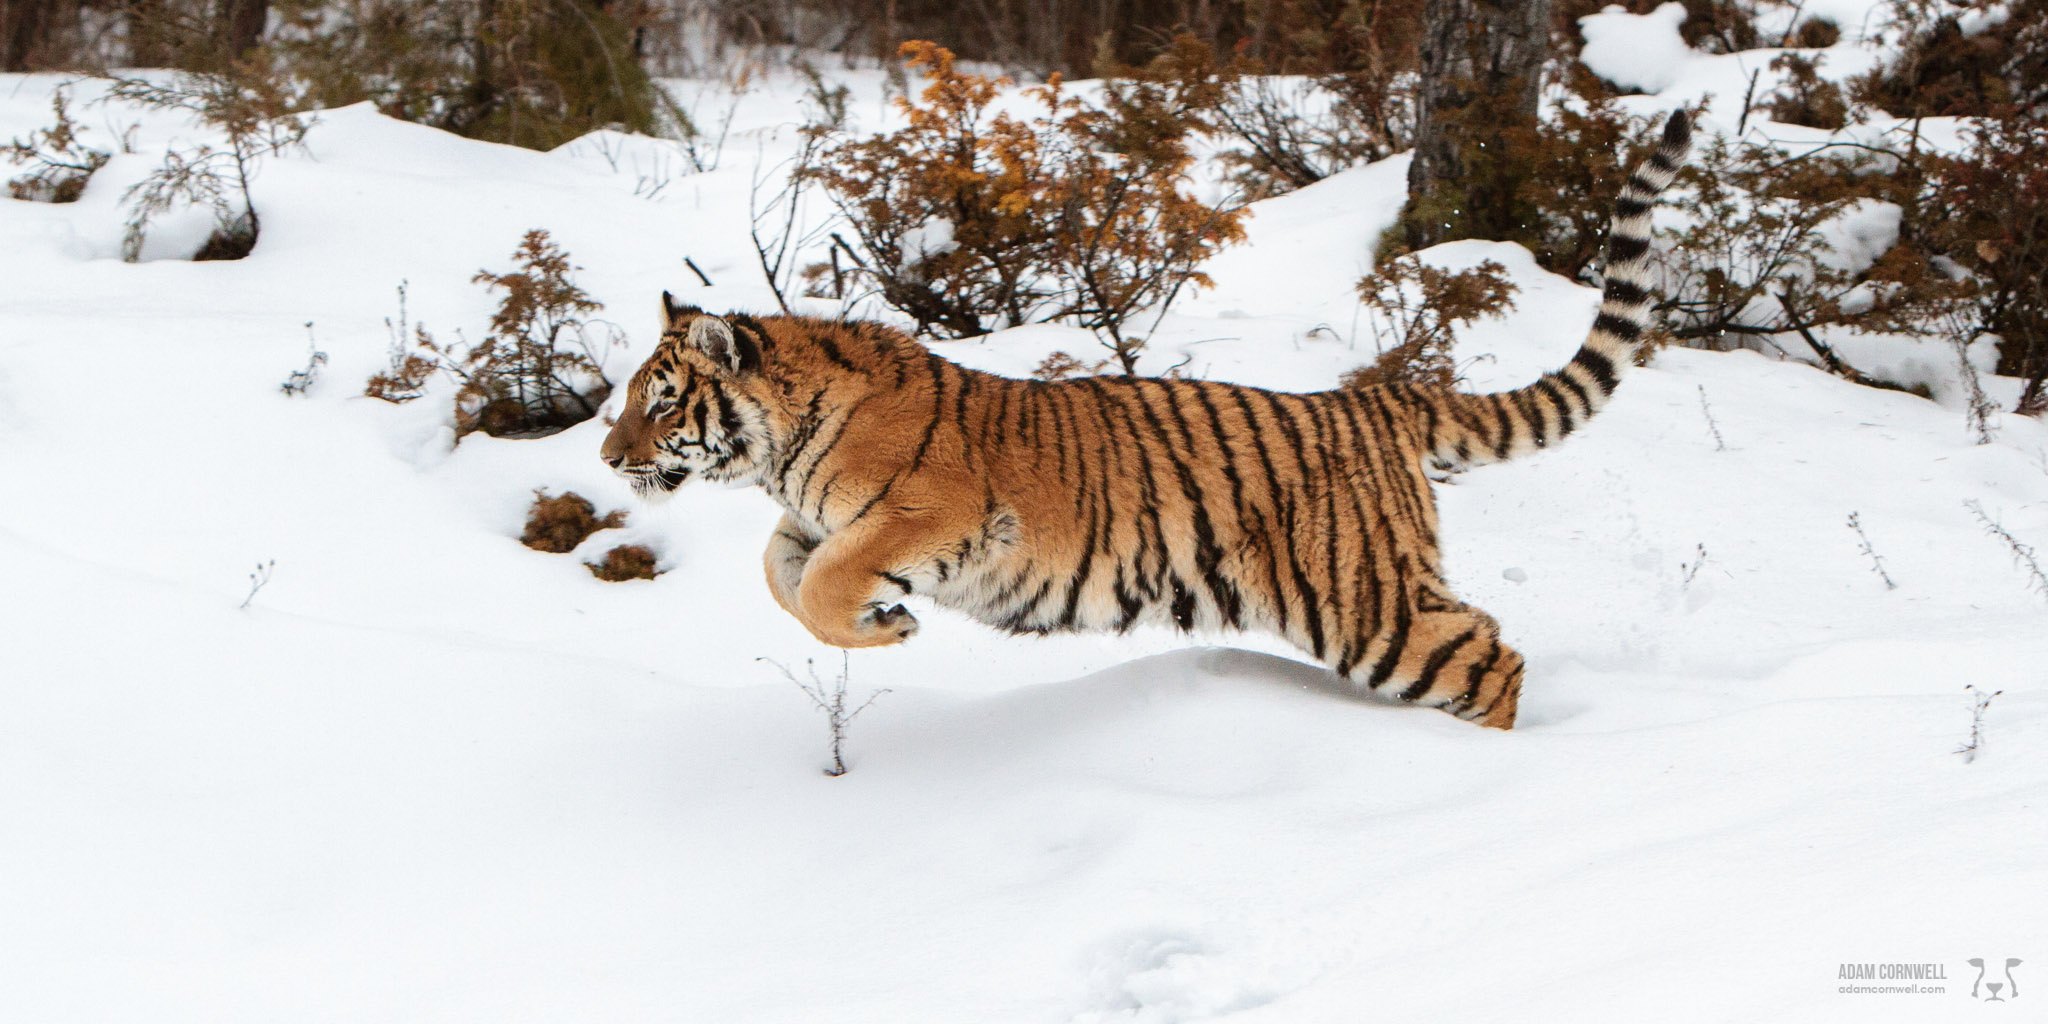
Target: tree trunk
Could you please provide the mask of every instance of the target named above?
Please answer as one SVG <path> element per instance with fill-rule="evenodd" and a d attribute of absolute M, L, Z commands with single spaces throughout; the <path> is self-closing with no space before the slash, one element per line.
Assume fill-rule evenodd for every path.
<path fill-rule="evenodd" d="M 1537 122 L 1542 68 L 1547 52 L 1551 0 L 1428 0 L 1424 7 L 1415 152 L 1409 175 L 1409 203 L 1403 214 L 1403 239 L 1412 250 L 1460 238 L 1509 238 L 1522 227 L 1513 194 L 1520 175 L 1504 143 L 1510 130 L 1533 128 Z"/>
<path fill-rule="evenodd" d="M 220 0 L 221 11 L 218 21 L 225 29 L 229 45 L 229 59 L 238 59 L 261 43 L 269 12 L 269 0 Z"/>
<path fill-rule="evenodd" d="M 13 72 L 30 70 L 30 61 L 47 35 L 52 21 L 54 0 L 0 0 L 0 71 Z"/>

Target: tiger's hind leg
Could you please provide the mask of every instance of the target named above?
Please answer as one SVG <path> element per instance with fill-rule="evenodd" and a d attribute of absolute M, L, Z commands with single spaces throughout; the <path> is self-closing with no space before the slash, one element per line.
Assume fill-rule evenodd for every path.
<path fill-rule="evenodd" d="M 1487 727 L 1509 729 L 1514 725 L 1524 669 L 1523 656 L 1500 641 L 1498 621 L 1483 611 L 1452 598 L 1441 583 L 1427 582 L 1409 592 L 1406 607 L 1394 614 L 1391 631 L 1371 657 L 1351 671 L 1351 678 L 1364 682 L 1379 693 L 1426 706 L 1436 707 Z"/>

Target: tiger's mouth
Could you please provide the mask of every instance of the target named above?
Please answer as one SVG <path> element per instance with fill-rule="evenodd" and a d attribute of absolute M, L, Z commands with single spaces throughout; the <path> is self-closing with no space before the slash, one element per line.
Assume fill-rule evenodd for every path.
<path fill-rule="evenodd" d="M 673 495 L 691 476 L 691 471 L 683 467 L 667 467 L 648 465 L 619 468 L 619 473 L 626 478 L 636 496 L 651 503 L 659 502 Z"/>

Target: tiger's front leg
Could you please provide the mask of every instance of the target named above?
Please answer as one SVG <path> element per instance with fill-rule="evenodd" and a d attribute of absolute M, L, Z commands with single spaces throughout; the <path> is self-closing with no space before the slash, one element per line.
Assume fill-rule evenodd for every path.
<path fill-rule="evenodd" d="M 764 568 L 771 594 L 784 610 L 801 621 L 804 617 L 799 610 L 798 590 L 806 568 L 820 541 L 803 523 L 787 511 L 771 536 L 764 554 Z"/>
<path fill-rule="evenodd" d="M 812 552 L 797 589 L 797 616 L 820 641 L 846 649 L 897 644 L 917 632 L 918 619 L 895 601 L 911 592 L 912 580 L 923 575 L 923 567 L 955 545 L 969 524 L 968 519 L 933 509 L 910 511 L 882 508 L 829 536 Z"/>

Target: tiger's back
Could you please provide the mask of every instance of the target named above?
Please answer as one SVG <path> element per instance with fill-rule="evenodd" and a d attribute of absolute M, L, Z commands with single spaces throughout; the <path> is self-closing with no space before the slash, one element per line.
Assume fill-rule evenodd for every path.
<path fill-rule="evenodd" d="M 1501 728 L 1513 725 L 1524 666 L 1489 615 L 1456 599 L 1444 579 L 1428 467 L 1488 462 L 1543 447 L 1581 425 L 1609 396 L 1647 323 L 1648 204 L 1670 179 L 1688 143 L 1685 122 L 1674 115 L 1658 153 L 1633 175 L 1616 212 L 1601 313 L 1574 361 L 1523 389 L 1485 396 L 1399 385 L 1296 394 L 1204 381 L 1101 377 L 1055 382 L 1010 379 L 962 368 L 888 326 L 791 318 L 716 317 L 690 307 L 667 307 L 670 333 L 630 385 L 627 405 L 605 446 L 605 459 L 651 497 L 694 475 L 759 482 L 786 510 L 764 556 L 767 579 L 778 602 L 823 641 L 847 648 L 901 642 L 917 625 L 900 601 L 915 594 L 1013 632 L 1126 629 L 1143 622 L 1277 633 L 1363 687 Z"/>

